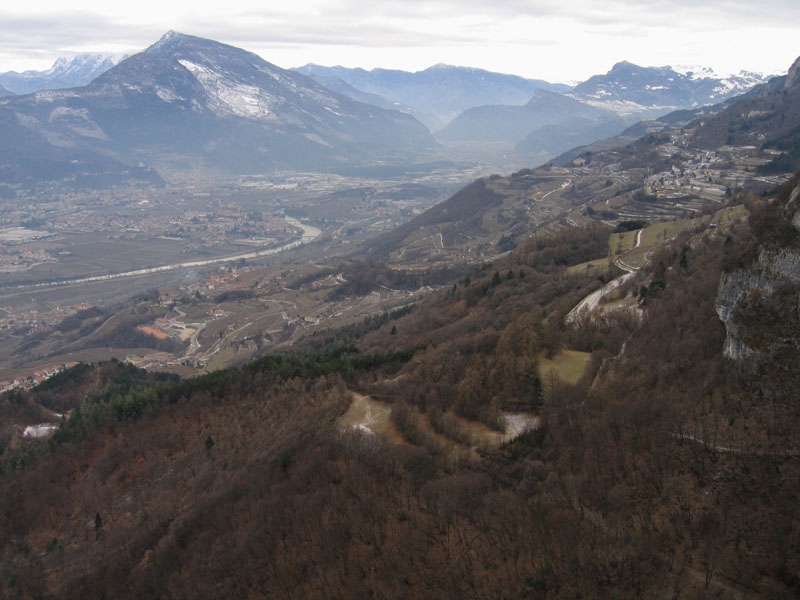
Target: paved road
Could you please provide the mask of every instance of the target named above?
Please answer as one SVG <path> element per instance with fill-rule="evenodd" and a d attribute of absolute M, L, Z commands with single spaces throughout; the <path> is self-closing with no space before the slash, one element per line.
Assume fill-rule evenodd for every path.
<path fill-rule="evenodd" d="M 618 260 L 617 265 L 625 270 L 632 269 L 620 277 L 614 279 L 598 290 L 588 295 L 583 299 L 566 315 L 565 319 L 567 323 L 573 322 L 579 315 L 591 313 L 599 304 L 601 299 L 606 295 L 615 290 L 636 274 L 636 270 L 626 265 L 623 267 Z"/>
<path fill-rule="evenodd" d="M 617 259 L 614 264 L 627 273 L 611 281 L 601 288 L 583 298 L 565 317 L 566 323 L 572 323 L 580 314 L 587 314 L 593 311 L 599 304 L 602 298 L 619 287 L 631 278 L 638 272 L 639 269 L 627 264 L 620 259 Z M 640 229 L 637 234 L 636 240 L 634 248 L 638 248 L 641 243 L 642 230 Z"/>

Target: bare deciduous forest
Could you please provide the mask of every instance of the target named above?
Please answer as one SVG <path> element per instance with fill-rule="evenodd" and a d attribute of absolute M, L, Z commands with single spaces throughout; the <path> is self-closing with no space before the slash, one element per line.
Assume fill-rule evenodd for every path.
<path fill-rule="evenodd" d="M 800 594 L 800 470 L 797 335 L 779 347 L 763 344 L 761 359 L 736 362 L 722 356 L 726 332 L 714 308 L 723 273 L 750 268 L 764 244 L 796 247 L 799 237 L 790 224 L 789 194 L 798 184 L 797 176 L 773 198 L 748 200 L 751 224 L 730 230 L 687 233 L 656 251 L 634 281 L 652 291 L 636 308 L 565 323 L 564 316 L 582 298 L 612 277 L 568 274 L 567 267 L 605 256 L 610 230 L 600 225 L 532 238 L 501 261 L 470 274 L 411 309 L 356 327 L 309 338 L 290 354 L 268 355 L 246 366 L 183 381 L 159 380 L 115 363 L 86 368 L 30 394 L 6 394 L 0 401 L 2 411 L 32 410 L 40 403 L 74 410 L 52 439 L 3 451 L 0 484 L 0 596 L 11 598 L 304 598 L 575 598 L 580 597 L 793 598 Z M 748 299 L 736 318 L 753 346 L 780 331 L 799 331 L 796 288 Z M 470 447 L 463 420 L 499 429 L 499 415 L 510 409 L 536 412 L 540 426 L 497 448 Z M 337 425 L 357 391 L 391 406 L 394 436 L 371 435 Z M 565 349 L 592 353 L 582 378 L 570 384 L 544 374 L 539 364 Z"/>

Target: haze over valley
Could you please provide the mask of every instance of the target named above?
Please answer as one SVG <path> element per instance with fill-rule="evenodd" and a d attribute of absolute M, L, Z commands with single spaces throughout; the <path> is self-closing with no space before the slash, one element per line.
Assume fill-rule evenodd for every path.
<path fill-rule="evenodd" d="M 59 322 L 91 307 L 125 306 L 134 290 L 149 290 L 163 297 L 213 301 L 220 291 L 205 282 L 215 271 L 229 274 L 222 288 L 250 294 L 257 278 L 239 274 L 286 261 L 394 260 L 398 269 L 464 269 L 493 259 L 500 239 L 517 240 L 538 229 L 587 223 L 587 210 L 626 219 L 688 216 L 752 179 L 747 170 L 767 160 L 764 152 L 731 151 L 721 155 L 688 151 L 677 168 L 684 178 L 682 203 L 625 213 L 625 190 L 654 190 L 641 169 L 615 175 L 604 162 L 603 168 L 555 169 L 523 177 L 524 187 L 493 179 L 487 188 L 504 201 L 476 206 L 485 225 L 475 230 L 461 207 L 446 217 L 448 228 L 425 226 L 386 254 L 386 244 L 432 218 L 426 211 L 481 175 L 527 166 L 577 144 L 623 132 L 631 122 L 685 108 L 678 120 L 648 120 L 641 132 L 655 132 L 688 122 L 702 106 L 723 102 L 767 79 L 751 73 L 719 79 L 709 70 L 682 72 L 621 64 L 574 87 L 442 64 L 418 73 L 309 66 L 287 72 L 243 50 L 171 31 L 141 53 L 124 58 L 89 54 L 58 62 L 48 71 L 3 74 L 0 79 L 23 93 L 2 103 L 4 136 L 16 140 L 3 157 L 3 240 L 4 370 L 10 386 L 27 369 L 69 362 L 69 352 L 86 345 L 84 360 L 111 354 L 172 369 L 205 368 L 204 361 L 186 361 L 185 340 L 170 334 L 177 351 L 154 355 L 135 347 L 147 338 L 132 334 L 129 349 L 87 345 L 72 338 L 59 342 Z M 350 311 L 328 309 L 325 317 L 296 311 L 279 324 L 287 333 L 257 344 L 257 349 L 288 341 L 295 324 L 329 323 L 331 315 L 353 317 Z M 599 199 L 575 188 L 591 189 L 602 179 Z M 393 305 L 378 300 L 367 314 Z M 244 321 L 231 320 L 231 329 L 239 332 Z M 674 148 L 691 146 L 687 141 L 677 142 L 668 138 Z M 280 258 L 292 248 L 296 258 Z"/>
<path fill-rule="evenodd" d="M 520 597 L 795 597 L 800 591 L 800 529 L 797 525 L 800 328 L 797 302 L 800 279 L 800 58 L 791 56 L 782 72 L 718 73 L 706 66 L 642 66 L 621 59 L 582 81 L 553 80 L 441 63 L 420 69 L 326 66 L 313 62 L 286 69 L 243 47 L 170 30 L 138 52 L 71 52 L 45 70 L 19 67 L 0 76 L 0 388 L 0 597 Z"/>

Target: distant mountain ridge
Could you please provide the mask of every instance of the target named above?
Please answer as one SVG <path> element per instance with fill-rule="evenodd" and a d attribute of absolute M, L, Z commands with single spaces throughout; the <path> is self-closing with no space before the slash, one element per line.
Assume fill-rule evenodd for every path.
<path fill-rule="evenodd" d="M 596 75 L 577 85 L 570 93 L 575 98 L 622 112 L 636 110 L 635 106 L 624 104 L 631 103 L 640 106 L 641 110 L 657 108 L 686 108 L 718 103 L 747 91 L 755 86 L 766 82 L 770 77 L 745 71 L 735 75 L 718 75 L 711 69 L 699 67 L 674 68 L 669 66 L 657 67 L 641 67 L 625 60 L 614 65 L 610 71 L 602 75 Z"/>
<path fill-rule="evenodd" d="M 413 107 L 415 115 L 433 131 L 440 129 L 461 112 L 475 106 L 490 104 L 521 105 L 527 103 L 537 89 L 559 92 L 569 91 L 569 86 L 474 68 L 438 64 L 418 72 L 384 69 L 365 70 L 360 68 L 328 67 L 312 64 L 308 64 L 294 70 L 317 79 L 322 83 L 332 78 L 339 79 L 361 92 L 378 95 L 401 106 Z"/>
<path fill-rule="evenodd" d="M 521 106 L 493 105 L 481 106 L 469 109 L 461 114 L 437 134 L 440 139 L 454 141 L 502 141 L 515 143 L 524 138 L 527 133 L 544 126 L 560 122 L 567 119 L 579 118 L 593 120 L 614 117 L 613 113 L 593 106 L 566 95 L 538 89 L 527 103 Z"/>
<path fill-rule="evenodd" d="M 462 113 L 436 135 L 441 141 L 480 142 L 495 141 L 513 144 L 516 153 L 532 161 L 543 162 L 572 148 L 616 135 L 640 120 L 652 120 L 678 109 L 695 108 L 726 101 L 767 81 L 763 75 L 745 72 L 731 76 L 718 76 L 709 69 L 689 68 L 678 70 L 668 67 L 643 67 L 624 61 L 615 65 L 608 73 L 591 77 L 565 94 L 553 94 L 545 101 L 541 90 L 524 106 L 505 106 L 491 105 L 472 108 Z"/>
<path fill-rule="evenodd" d="M 28 70 L 21 73 L 11 71 L 0 74 L 0 85 L 17 94 L 25 94 L 46 89 L 57 89 L 75 87 L 85 85 L 95 78 L 116 65 L 125 57 L 121 55 L 112 55 L 97 53 L 83 53 L 71 58 L 58 58 L 50 69 L 43 71 Z"/>
<path fill-rule="evenodd" d="M 0 137 L 23 140 L 9 161 L 24 159 L 35 164 L 44 148 L 58 160 L 66 159 L 70 151 L 100 155 L 129 163 L 199 165 L 214 167 L 231 172 L 263 172 L 280 168 L 298 169 L 323 168 L 348 163 L 369 162 L 423 152 L 437 144 L 424 126 L 409 115 L 361 103 L 331 91 L 303 75 L 270 64 L 252 53 L 211 40 L 170 32 L 144 51 L 128 58 L 83 87 L 61 90 L 50 90 L 0 100 Z M 41 177 L 48 177 L 49 167 L 31 168 Z"/>

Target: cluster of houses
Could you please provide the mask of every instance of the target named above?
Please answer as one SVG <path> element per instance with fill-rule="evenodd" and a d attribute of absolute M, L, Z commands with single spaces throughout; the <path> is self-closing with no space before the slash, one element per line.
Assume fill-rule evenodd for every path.
<path fill-rule="evenodd" d="M 0 393 L 14 389 L 29 389 L 45 381 L 60 372 L 77 365 L 77 362 L 69 362 L 40 369 L 27 376 L 21 376 L 12 380 L 4 380 L 0 381 Z"/>
<path fill-rule="evenodd" d="M 64 307 L 58 306 L 49 311 L 41 311 L 34 309 L 21 312 L 14 312 L 14 308 L 10 306 L 2 306 L 0 310 L 5 311 L 6 315 L 0 318 L 0 331 L 7 330 L 21 330 L 32 333 L 45 332 L 49 331 L 52 326 L 81 310 L 92 308 L 92 303 L 84 302 L 77 305 Z"/>

